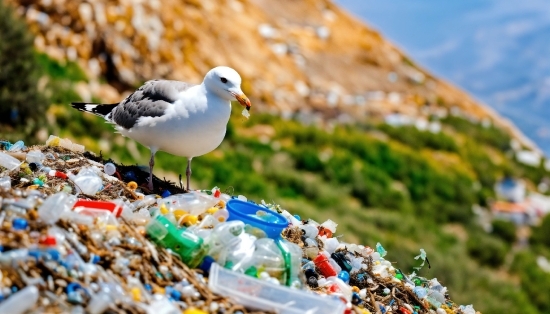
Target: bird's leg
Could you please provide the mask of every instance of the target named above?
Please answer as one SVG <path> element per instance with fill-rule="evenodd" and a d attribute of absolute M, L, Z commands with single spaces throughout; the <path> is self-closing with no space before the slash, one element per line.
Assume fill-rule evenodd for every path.
<path fill-rule="evenodd" d="M 149 163 L 150 171 L 148 186 L 148 188 L 152 193 L 154 188 L 153 183 L 153 172 L 154 162 L 154 158 L 156 151 L 152 150 L 151 149 L 151 154 Z"/>
<path fill-rule="evenodd" d="M 192 158 L 188 158 L 188 161 L 186 170 L 187 184 L 186 188 L 189 193 L 190 190 L 190 178 L 192 173 L 191 168 L 191 162 Z"/>

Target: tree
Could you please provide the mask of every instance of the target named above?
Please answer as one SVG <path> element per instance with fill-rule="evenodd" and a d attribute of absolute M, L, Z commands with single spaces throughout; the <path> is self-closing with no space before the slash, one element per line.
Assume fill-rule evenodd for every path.
<path fill-rule="evenodd" d="M 12 7 L 0 0 L 0 124 L 5 124 L 13 126 L 24 125 L 28 123 L 28 120 L 38 119 L 43 116 L 48 104 L 45 99 L 38 90 L 39 71 L 40 67 L 37 61 L 33 48 L 33 38 L 29 31 L 25 22 L 17 17 Z"/>

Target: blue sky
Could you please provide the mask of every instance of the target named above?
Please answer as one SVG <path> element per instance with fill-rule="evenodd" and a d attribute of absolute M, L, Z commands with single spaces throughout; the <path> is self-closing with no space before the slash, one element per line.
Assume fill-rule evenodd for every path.
<path fill-rule="evenodd" d="M 550 0 L 456 0 L 452 1 L 436 0 L 336 0 L 336 2 L 380 31 L 386 37 L 409 54 L 415 60 L 433 73 L 458 85 L 514 122 L 550 156 Z"/>

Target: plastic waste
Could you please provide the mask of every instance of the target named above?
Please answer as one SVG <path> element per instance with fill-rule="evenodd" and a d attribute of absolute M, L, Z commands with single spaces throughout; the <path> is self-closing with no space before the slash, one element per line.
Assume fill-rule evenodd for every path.
<path fill-rule="evenodd" d="M 38 209 L 38 215 L 41 220 L 46 223 L 51 225 L 55 223 L 64 215 L 70 212 L 73 205 L 76 201 L 76 198 L 72 195 L 63 192 L 59 192 L 48 197 L 44 202 Z"/>
<path fill-rule="evenodd" d="M 235 220 L 240 220 L 247 224 L 260 229 L 264 231 L 268 237 L 274 239 L 279 237 L 283 229 L 287 227 L 288 223 L 287 219 L 281 215 L 266 208 L 247 202 L 236 199 L 229 200 L 226 205 L 229 215 L 228 221 Z M 265 216 L 271 217 L 266 219 Z M 259 212 L 261 216 L 257 216 Z"/>
<path fill-rule="evenodd" d="M 335 270 L 329 262 L 327 257 L 323 254 L 319 254 L 313 261 L 323 276 L 327 278 L 330 277 L 337 276 L 338 273 Z"/>
<path fill-rule="evenodd" d="M 46 142 L 46 145 L 56 147 L 54 146 L 59 146 L 75 152 L 84 152 L 85 147 L 82 145 L 77 144 L 73 143 L 68 139 L 62 139 L 56 136 L 52 135 L 50 135 Z"/>
<path fill-rule="evenodd" d="M 343 313 L 345 309 L 345 304 L 338 299 L 323 297 L 310 292 L 303 291 L 272 284 L 268 282 L 259 280 L 247 275 L 227 270 L 214 263 L 210 270 L 210 275 L 208 283 L 209 287 L 213 292 L 230 297 L 240 303 L 253 309 L 272 311 L 283 314 L 301 314 L 305 313 L 328 314 Z"/>
<path fill-rule="evenodd" d="M 162 216 L 157 216 L 156 218 L 150 221 L 146 227 L 147 234 L 151 237 L 153 241 L 164 247 L 169 249 L 178 254 L 184 263 L 193 268 L 199 265 L 207 252 L 207 247 L 203 244 L 204 240 L 192 233 L 180 230 L 172 223 L 169 220 Z"/>
<path fill-rule="evenodd" d="M 46 157 L 45 156 L 41 151 L 37 150 L 33 150 L 26 153 L 26 161 L 29 163 L 35 163 L 42 164 Z"/>
<path fill-rule="evenodd" d="M 105 312 L 109 307 L 111 305 L 112 301 L 111 297 L 106 293 L 101 291 L 93 296 L 90 301 L 86 309 L 86 311 L 90 313 L 91 314 L 101 314 Z"/>
<path fill-rule="evenodd" d="M 75 185 L 77 193 L 83 193 L 89 195 L 93 195 L 99 191 L 102 187 L 103 183 L 101 179 L 92 168 L 82 168 L 76 177 L 72 172 L 68 174 L 69 179 L 71 179 Z"/>
<path fill-rule="evenodd" d="M 104 171 L 106 174 L 111 176 L 115 174 L 116 172 L 116 166 L 112 163 L 106 163 L 104 166 Z"/>
<path fill-rule="evenodd" d="M 124 207 L 120 204 L 112 202 L 103 201 L 87 200 L 80 199 L 74 203 L 73 208 L 74 211 L 79 212 L 83 210 L 88 210 L 107 211 L 111 212 L 117 218 L 121 216 Z"/>
<path fill-rule="evenodd" d="M 11 178 L 9 177 L 0 177 L 0 190 L 4 190 L 6 191 L 10 189 L 11 187 Z"/>
<path fill-rule="evenodd" d="M 14 152 L 20 151 L 26 148 L 23 141 L 19 140 L 21 141 L 18 141 L 12 145 L 11 146 L 7 151 Z"/>
<path fill-rule="evenodd" d="M 29 286 L 12 295 L 6 300 L 0 303 L 0 313 L 22 314 L 33 308 L 38 300 L 39 296 L 39 292 L 37 286 Z"/>
<path fill-rule="evenodd" d="M 22 162 L 8 154 L 1 152 L 0 153 L 0 166 L 6 168 L 11 171 L 21 166 Z"/>

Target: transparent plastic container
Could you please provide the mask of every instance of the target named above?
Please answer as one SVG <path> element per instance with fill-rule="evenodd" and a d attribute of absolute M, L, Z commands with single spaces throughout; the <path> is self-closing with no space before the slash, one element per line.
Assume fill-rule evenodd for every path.
<path fill-rule="evenodd" d="M 339 314 L 344 312 L 345 308 L 345 303 L 338 299 L 326 296 L 322 296 L 309 292 L 295 289 L 259 280 L 247 275 L 227 270 L 215 263 L 210 267 L 209 288 L 214 292 L 231 298 L 243 305 L 255 309 L 269 311 L 273 311 L 277 313 L 286 314 Z"/>
<path fill-rule="evenodd" d="M 15 169 L 20 166 L 22 162 L 8 154 L 1 152 L 0 153 L 0 166 L 6 168 L 11 171 Z"/>
<path fill-rule="evenodd" d="M 287 219 L 283 216 L 266 208 L 247 202 L 236 199 L 233 199 L 226 203 L 226 207 L 229 212 L 229 216 L 228 221 L 237 220 L 243 221 L 244 223 L 263 230 L 268 237 L 274 239 L 278 238 L 283 230 L 283 229 L 287 227 L 288 223 Z"/>

